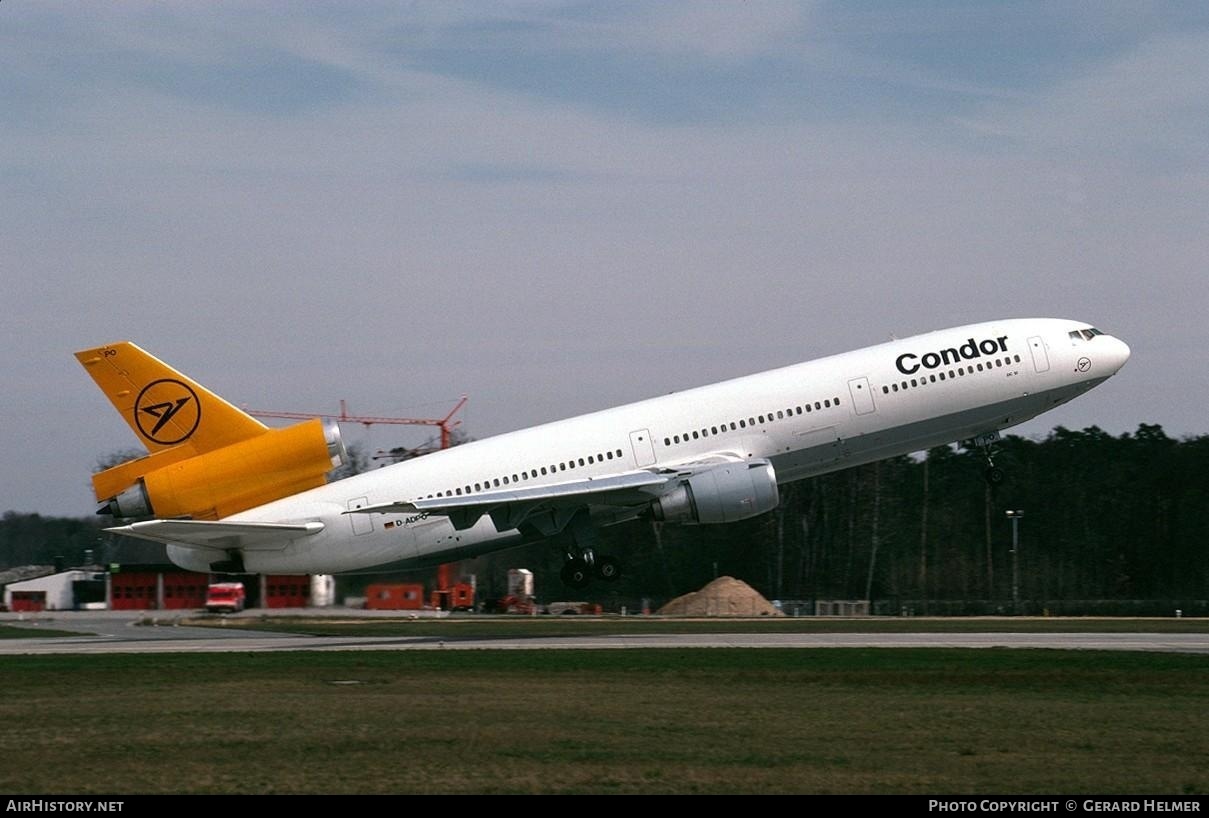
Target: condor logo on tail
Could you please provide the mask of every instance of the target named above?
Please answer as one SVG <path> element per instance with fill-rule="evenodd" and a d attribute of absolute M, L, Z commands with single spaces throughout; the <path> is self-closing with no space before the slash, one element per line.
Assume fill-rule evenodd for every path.
<path fill-rule="evenodd" d="M 184 383 L 174 379 L 160 379 L 149 384 L 140 392 L 135 404 L 135 421 L 142 436 L 162 445 L 174 445 L 188 439 L 197 429 L 201 416 L 200 403 L 195 392 Z"/>
<path fill-rule="evenodd" d="M 904 353 L 896 358 L 896 366 L 901 373 L 908 375 L 918 372 L 920 368 L 933 369 L 963 361 L 1007 351 L 1007 335 L 978 341 L 970 337 L 966 343 L 957 348 L 948 348 L 925 353 L 921 356 L 913 353 Z"/>

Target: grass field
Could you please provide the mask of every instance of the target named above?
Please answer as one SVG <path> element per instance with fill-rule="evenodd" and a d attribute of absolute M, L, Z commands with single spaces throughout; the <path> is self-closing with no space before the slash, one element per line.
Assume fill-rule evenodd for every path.
<path fill-rule="evenodd" d="M 184 624 L 296 633 L 321 636 L 417 636 L 450 638 L 631 635 L 655 633 L 795 633 L 996 632 L 1019 633 L 1120 632 L 1209 633 L 1209 620 L 1186 618 L 1027 618 L 1023 617 L 967 618 L 878 617 L 845 619 L 822 617 L 676 619 L 671 618 L 554 616 L 524 617 L 497 616 L 402 619 L 307 618 L 288 616 L 185 619 Z"/>
<path fill-rule="evenodd" d="M 1205 793 L 1209 781 L 1209 656 L 1012 650 L 717 650 L 515 651 L 7 657 L 1 666 L 0 792 L 574 793 Z"/>

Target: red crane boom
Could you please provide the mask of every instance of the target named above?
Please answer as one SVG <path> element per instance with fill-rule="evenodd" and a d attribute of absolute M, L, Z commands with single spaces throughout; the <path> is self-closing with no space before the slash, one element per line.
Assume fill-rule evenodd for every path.
<path fill-rule="evenodd" d="M 440 429 L 440 448 L 449 448 L 452 430 L 461 424 L 460 420 L 450 423 L 453 417 L 468 401 L 468 396 L 464 394 L 451 410 L 443 418 L 417 418 L 362 416 L 349 414 L 344 400 L 340 401 L 340 414 L 310 413 L 244 409 L 250 414 L 260 417 L 304 420 L 314 418 L 330 419 L 340 422 L 356 422 L 368 427 L 378 424 L 438 426 Z"/>

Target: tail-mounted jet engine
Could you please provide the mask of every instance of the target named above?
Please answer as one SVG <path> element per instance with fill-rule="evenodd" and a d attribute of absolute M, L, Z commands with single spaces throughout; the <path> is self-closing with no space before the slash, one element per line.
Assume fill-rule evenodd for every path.
<path fill-rule="evenodd" d="M 165 518 L 217 519 L 324 484 L 326 473 L 344 463 L 347 456 L 337 423 L 316 418 L 282 429 L 268 429 L 256 436 L 199 454 L 189 445 L 176 446 L 111 468 L 92 476 L 96 497 L 102 505 L 97 513 L 123 517 L 155 516 Z"/>

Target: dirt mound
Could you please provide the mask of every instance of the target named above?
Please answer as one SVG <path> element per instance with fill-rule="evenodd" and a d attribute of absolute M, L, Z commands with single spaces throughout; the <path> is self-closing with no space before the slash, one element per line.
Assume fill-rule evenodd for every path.
<path fill-rule="evenodd" d="M 725 575 L 713 581 L 700 590 L 675 598 L 656 612 L 660 615 L 697 617 L 723 616 L 782 616 L 783 613 L 770 604 L 765 598 L 744 582 Z"/>

